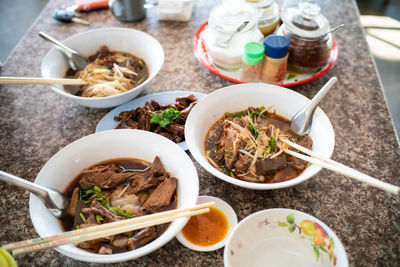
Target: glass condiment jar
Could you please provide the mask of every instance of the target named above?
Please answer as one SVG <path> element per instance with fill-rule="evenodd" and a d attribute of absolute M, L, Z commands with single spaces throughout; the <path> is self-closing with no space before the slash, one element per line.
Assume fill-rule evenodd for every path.
<path fill-rule="evenodd" d="M 259 13 L 258 18 L 258 27 L 264 36 L 266 36 L 274 32 L 278 25 L 280 21 L 280 13 L 279 8 L 277 4 L 274 0 L 246 0 L 247 3 L 252 6 L 258 9 Z"/>
<path fill-rule="evenodd" d="M 278 31 L 278 34 L 284 36 L 289 39 L 291 44 L 289 50 L 288 66 L 291 70 L 308 73 L 317 71 L 326 65 L 329 61 L 332 48 L 332 39 L 330 31 L 330 25 L 328 21 L 320 12 L 320 7 L 312 1 L 308 0 L 303 0 L 296 6 L 290 6 L 283 10 L 281 18 L 283 22 Z"/>
<path fill-rule="evenodd" d="M 219 67 L 228 70 L 238 70 L 242 65 L 243 46 L 248 42 L 262 42 L 263 36 L 257 27 L 257 18 L 258 14 L 257 9 L 248 5 L 242 0 L 224 0 L 222 4 L 213 8 L 209 16 L 208 25 L 202 35 L 206 47 L 213 63 Z"/>

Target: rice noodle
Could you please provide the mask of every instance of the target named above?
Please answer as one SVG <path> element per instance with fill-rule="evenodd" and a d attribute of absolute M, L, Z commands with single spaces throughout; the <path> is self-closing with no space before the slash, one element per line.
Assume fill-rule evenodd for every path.
<path fill-rule="evenodd" d="M 87 97 L 100 97 L 109 96 L 117 94 L 128 91 L 132 88 L 131 79 L 125 78 L 124 73 L 131 75 L 136 75 L 138 74 L 124 67 L 121 67 L 114 63 L 112 70 L 106 69 L 100 66 L 95 61 L 86 66 L 79 74 L 79 78 L 83 80 L 88 82 L 88 84 L 82 91 L 82 96 Z"/>

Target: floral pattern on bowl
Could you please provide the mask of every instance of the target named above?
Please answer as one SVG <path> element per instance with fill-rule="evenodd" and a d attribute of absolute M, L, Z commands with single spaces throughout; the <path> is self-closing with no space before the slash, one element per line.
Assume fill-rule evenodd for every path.
<path fill-rule="evenodd" d="M 310 215 L 299 211 L 288 209 L 268 209 L 253 214 L 244 219 L 237 225 L 228 239 L 224 253 L 224 267 L 249 266 L 255 267 L 262 266 L 322 266 L 337 267 L 348 266 L 348 260 L 343 245 L 332 230 L 322 222 Z"/>
<path fill-rule="evenodd" d="M 297 224 L 295 223 L 294 214 L 290 213 L 286 218 L 286 222 L 277 221 L 279 226 L 288 228 L 289 233 L 293 233 L 296 229 L 298 230 L 299 238 L 306 238 L 311 240 L 313 244 L 312 245 L 314 253 L 316 257 L 317 262 L 320 256 L 321 251 L 328 254 L 329 260 L 333 261 L 333 265 L 337 266 L 336 265 L 337 258 L 334 255 L 334 239 L 331 237 L 329 237 L 325 230 L 317 223 L 313 221 L 309 220 L 304 220 Z"/>

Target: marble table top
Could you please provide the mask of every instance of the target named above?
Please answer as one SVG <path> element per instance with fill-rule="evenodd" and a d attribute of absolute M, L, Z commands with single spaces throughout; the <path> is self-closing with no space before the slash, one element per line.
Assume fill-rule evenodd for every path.
<path fill-rule="evenodd" d="M 332 25 L 347 24 L 344 28 L 334 33 L 339 49 L 339 56 L 336 66 L 326 75 L 310 83 L 290 88 L 310 98 L 330 77 L 337 76 L 339 80 L 320 105 L 330 119 L 335 130 L 336 142 L 333 159 L 387 182 L 400 185 L 400 152 L 375 65 L 371 57 L 360 22 L 358 10 L 354 1 L 342 0 L 322 1 L 322 11 Z M 290 208 L 302 211 L 317 217 L 332 229 L 343 243 L 351 266 L 400 266 L 400 198 L 368 186 L 327 170 L 323 170 L 313 178 L 303 183 L 289 188 L 269 191 L 253 191 L 237 187 L 215 178 L 195 163 L 199 174 L 200 184 L 200 195 L 212 195 L 223 199 L 232 205 L 240 220 L 257 211 L 272 208 Z M 40 61 L 52 46 L 36 35 L 41 30 L 61 40 L 79 32 L 108 26 L 133 28 L 147 32 L 160 42 L 165 52 L 165 63 L 159 74 L 148 86 L 144 94 L 166 91 L 184 90 L 208 93 L 232 83 L 213 74 L 200 65 L 192 52 L 192 38 L 197 28 L 205 22 L 212 7 L 219 2 L 200 0 L 196 1 L 192 18 L 189 22 L 176 22 L 158 21 L 155 10 L 148 10 L 146 19 L 136 23 L 122 23 L 116 20 L 107 9 L 84 13 L 83 18 L 91 22 L 89 27 L 77 24 L 64 24 L 56 22 L 51 16 L 56 8 L 74 1 L 51 0 L 5 63 L 0 75 L 5 76 L 40 76 Z M 93 133 L 98 122 L 110 109 L 92 109 L 80 106 L 68 99 L 63 98 L 44 85 L 0 85 L 0 169 L 32 181 L 49 158 L 66 145 L 86 135 Z M 29 193 L 0 182 L 0 244 L 32 238 L 37 236 L 29 217 L 28 208 Z M 223 266 L 223 249 L 207 253 L 191 251 L 173 239 L 167 245 L 148 255 L 132 261 L 114 264 L 118 266 Z M 19 266 L 92 266 L 96 265 L 76 261 L 53 250 L 49 250 L 17 258 Z"/>

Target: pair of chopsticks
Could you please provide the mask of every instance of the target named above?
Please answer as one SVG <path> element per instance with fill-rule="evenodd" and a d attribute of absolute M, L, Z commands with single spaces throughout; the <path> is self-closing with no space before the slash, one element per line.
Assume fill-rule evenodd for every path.
<path fill-rule="evenodd" d="M 400 194 L 400 187 L 381 181 L 375 178 L 360 172 L 333 160 L 324 157 L 304 147 L 290 141 L 286 139 L 280 139 L 284 142 L 293 148 L 310 156 L 307 156 L 299 153 L 292 150 L 287 149 L 283 151 L 288 154 L 311 163 L 344 175 L 357 180 L 368 184 L 375 187 L 386 191 L 395 194 Z"/>
<path fill-rule="evenodd" d="M 85 85 L 88 83 L 87 82 L 81 79 L 77 79 L 57 78 L 50 78 L 28 77 L 0 77 L 0 84 L 53 84 L 74 85 Z"/>
<path fill-rule="evenodd" d="M 208 203 L 201 204 L 188 208 L 176 209 L 144 216 L 99 225 L 61 233 L 56 235 L 42 238 L 38 238 L 7 244 L 1 247 L 4 249 L 12 252 L 13 256 L 21 255 L 32 252 L 38 251 L 63 245 L 87 241 L 131 231 L 172 221 L 179 218 L 192 216 L 204 213 L 209 212 L 209 207 L 213 206 L 215 202 L 206 202 Z"/>

